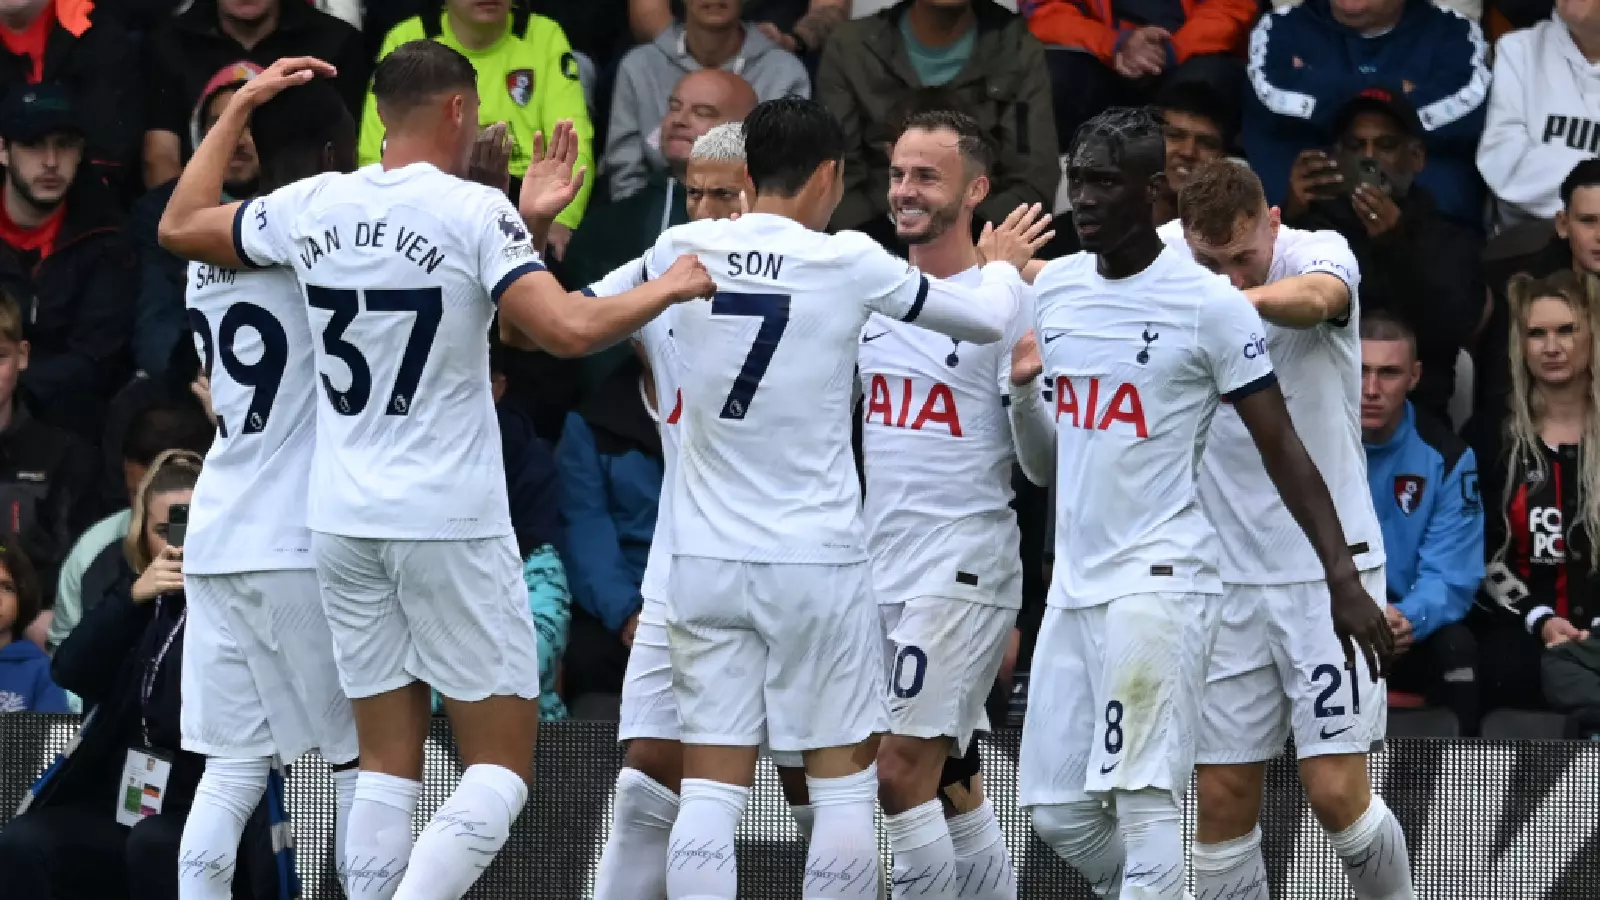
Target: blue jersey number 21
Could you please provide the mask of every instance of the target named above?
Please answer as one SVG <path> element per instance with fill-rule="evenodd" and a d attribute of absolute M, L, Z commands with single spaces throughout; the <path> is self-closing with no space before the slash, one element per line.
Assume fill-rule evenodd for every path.
<path fill-rule="evenodd" d="M 343 336 L 360 311 L 360 298 L 364 294 L 367 312 L 414 312 L 412 327 L 401 357 L 394 384 L 385 404 L 385 415 L 407 416 L 414 402 L 414 394 L 423 374 L 442 316 L 442 292 L 441 288 L 348 290 L 306 285 L 308 305 L 331 312 L 331 316 L 321 335 L 325 353 L 345 364 L 350 373 L 349 387 L 344 391 L 337 390 L 325 372 L 321 376 L 325 391 L 334 409 L 342 415 L 353 416 L 360 414 L 368 404 L 372 388 L 371 368 L 364 354 Z"/>
<path fill-rule="evenodd" d="M 770 364 L 779 341 L 787 326 L 790 314 L 790 297 L 786 295 L 728 292 L 717 292 L 713 297 L 711 315 L 758 317 L 762 320 L 750 349 L 721 410 L 720 419 L 744 419 L 754 395 Z"/>

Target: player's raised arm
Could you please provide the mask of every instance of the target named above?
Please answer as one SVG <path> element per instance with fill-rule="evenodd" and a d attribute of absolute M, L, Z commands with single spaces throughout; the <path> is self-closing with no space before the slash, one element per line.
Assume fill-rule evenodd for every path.
<path fill-rule="evenodd" d="M 240 203 L 220 204 L 226 167 L 254 110 L 286 88 L 305 83 L 316 77 L 332 77 L 337 73 L 332 65 L 310 56 L 280 59 L 244 85 L 232 97 L 218 121 L 206 135 L 182 173 L 158 225 L 159 244 L 181 258 L 233 268 L 271 264 L 278 260 L 253 260 L 246 258 L 241 239 Z"/>
<path fill-rule="evenodd" d="M 1230 291 L 1208 305 L 1201 323 L 1202 346 L 1210 360 L 1219 391 L 1234 407 L 1256 445 L 1268 475 L 1295 520 L 1309 540 L 1323 566 L 1330 593 L 1333 622 L 1352 665 L 1358 646 L 1375 681 L 1385 676 L 1394 641 L 1382 609 L 1364 590 L 1329 490 L 1295 430 L 1267 354 L 1260 319 Z"/>
<path fill-rule="evenodd" d="M 663 274 L 630 290 L 610 297 L 588 296 L 581 292 L 568 292 L 541 266 L 517 273 L 510 285 L 494 290 L 499 297 L 502 337 L 510 327 L 530 339 L 537 347 L 558 357 L 576 357 L 593 353 L 629 336 L 675 303 L 708 296 L 716 290 L 713 280 L 695 256 L 680 256 Z M 513 346 L 525 345 L 524 341 L 512 340 Z"/>

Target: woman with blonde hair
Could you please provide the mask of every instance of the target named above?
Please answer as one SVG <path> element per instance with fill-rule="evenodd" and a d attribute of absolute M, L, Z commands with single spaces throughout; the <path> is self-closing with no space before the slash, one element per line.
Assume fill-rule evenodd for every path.
<path fill-rule="evenodd" d="M 1493 505 L 1485 517 L 1487 572 L 1472 621 L 1480 642 L 1485 707 L 1544 708 L 1539 661 L 1545 648 L 1587 638 L 1599 612 L 1600 571 L 1593 553 L 1594 535 L 1600 534 L 1600 382 L 1593 367 L 1600 362 L 1600 281 L 1566 269 L 1540 279 L 1520 274 L 1509 283 L 1511 387 L 1504 410 L 1484 410 L 1466 428 L 1481 468 L 1482 497 Z"/>

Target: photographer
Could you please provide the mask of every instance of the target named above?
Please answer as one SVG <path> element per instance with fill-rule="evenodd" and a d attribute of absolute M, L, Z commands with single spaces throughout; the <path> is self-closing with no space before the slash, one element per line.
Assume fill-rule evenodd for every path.
<path fill-rule="evenodd" d="M 1417 113 L 1401 92 L 1369 87 L 1346 103 L 1335 119 L 1336 144 L 1330 151 L 1306 150 L 1298 156 L 1291 171 L 1283 224 L 1306 230 L 1331 229 L 1345 237 L 1361 266 L 1360 302 L 1365 310 L 1385 310 L 1405 322 L 1418 335 L 1418 353 L 1423 375 L 1410 400 L 1434 417 L 1448 422 L 1447 404 L 1454 390 L 1457 356 L 1482 316 L 1485 295 L 1478 261 L 1483 247 L 1479 236 L 1441 215 L 1429 191 L 1414 182 L 1428 161 L 1423 128 Z"/>

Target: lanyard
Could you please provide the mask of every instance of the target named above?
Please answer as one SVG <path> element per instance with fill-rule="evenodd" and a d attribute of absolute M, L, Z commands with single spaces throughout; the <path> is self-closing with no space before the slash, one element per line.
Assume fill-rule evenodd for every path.
<path fill-rule="evenodd" d="M 140 718 L 142 737 L 146 748 L 151 747 L 148 729 L 148 721 L 145 711 L 153 691 L 154 682 L 162 664 L 177 636 L 185 624 L 187 612 L 186 607 L 147 668 L 142 679 L 140 701 Z M 155 601 L 157 604 L 156 615 L 159 616 L 161 611 L 160 605 L 165 597 L 160 597 Z"/>

